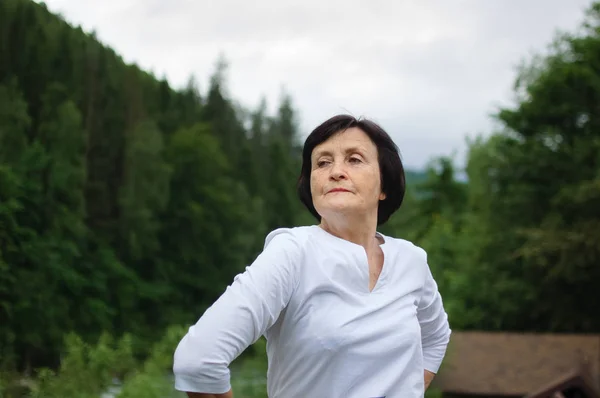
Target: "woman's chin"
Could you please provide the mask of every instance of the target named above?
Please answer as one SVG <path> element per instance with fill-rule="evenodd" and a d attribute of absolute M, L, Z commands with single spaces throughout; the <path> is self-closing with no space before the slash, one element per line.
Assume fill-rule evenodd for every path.
<path fill-rule="evenodd" d="M 326 208 L 322 209 L 319 213 L 326 219 L 333 219 L 341 217 L 347 217 L 355 214 L 360 212 L 359 207 L 353 205 L 348 203 L 330 203 Z"/>

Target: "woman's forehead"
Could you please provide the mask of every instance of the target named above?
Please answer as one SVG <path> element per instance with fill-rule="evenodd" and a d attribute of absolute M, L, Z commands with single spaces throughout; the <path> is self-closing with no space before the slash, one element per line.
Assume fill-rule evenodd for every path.
<path fill-rule="evenodd" d="M 337 133 L 325 141 L 316 146 L 313 150 L 313 156 L 317 156 L 325 154 L 330 154 L 335 151 L 336 152 L 340 151 L 345 152 L 364 152 L 364 153 L 375 150 L 376 148 L 374 144 L 366 133 L 357 128 L 353 128 Z"/>

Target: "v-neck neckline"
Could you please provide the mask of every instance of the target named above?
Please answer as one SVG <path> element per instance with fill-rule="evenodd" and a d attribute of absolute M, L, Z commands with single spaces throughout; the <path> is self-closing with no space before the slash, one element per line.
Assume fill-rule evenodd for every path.
<path fill-rule="evenodd" d="M 318 225 L 312 225 L 313 229 L 317 229 L 319 234 L 334 242 L 345 246 L 350 250 L 356 253 L 360 253 L 364 264 L 364 268 L 360 270 L 366 278 L 366 285 L 362 286 L 361 293 L 368 295 L 376 294 L 384 285 L 388 271 L 387 268 L 389 268 L 388 261 L 388 256 L 386 252 L 387 244 L 388 240 L 386 236 L 377 231 L 376 232 L 376 237 L 380 238 L 383 242 L 379 244 L 383 257 L 383 259 L 381 271 L 371 291 L 369 288 L 370 282 L 370 272 L 369 261 L 367 253 L 363 246 L 339 237 L 332 234 L 322 228 Z"/>

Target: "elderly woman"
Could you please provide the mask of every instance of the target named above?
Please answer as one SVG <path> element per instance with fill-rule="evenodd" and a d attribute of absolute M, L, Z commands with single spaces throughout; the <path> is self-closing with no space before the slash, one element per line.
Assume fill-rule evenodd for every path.
<path fill-rule="evenodd" d="M 187 392 L 189 397 L 232 397 L 229 364 L 245 349 L 263 335 L 267 338 L 268 369 L 267 390 L 270 398 L 326 398 L 422 397 L 443 359 L 450 336 L 450 329 L 440 294 L 429 268 L 425 251 L 408 241 L 383 235 L 376 230 L 401 206 L 405 190 L 404 170 L 395 144 L 383 129 L 371 121 L 340 115 L 327 120 L 311 133 L 305 143 L 298 189 L 300 199 L 319 221 L 318 225 L 277 229 L 267 235 L 263 251 L 243 273 L 235 277 L 233 282 L 180 341 L 174 356 L 175 389 Z"/>

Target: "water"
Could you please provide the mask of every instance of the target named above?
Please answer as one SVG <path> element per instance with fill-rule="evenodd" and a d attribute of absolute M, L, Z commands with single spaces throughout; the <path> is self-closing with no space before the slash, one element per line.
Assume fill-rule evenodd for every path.
<path fill-rule="evenodd" d="M 121 383 L 119 380 L 115 379 L 113 381 L 113 385 L 109 387 L 107 391 L 102 394 L 100 398 L 116 398 L 119 393 L 121 390 Z"/>

